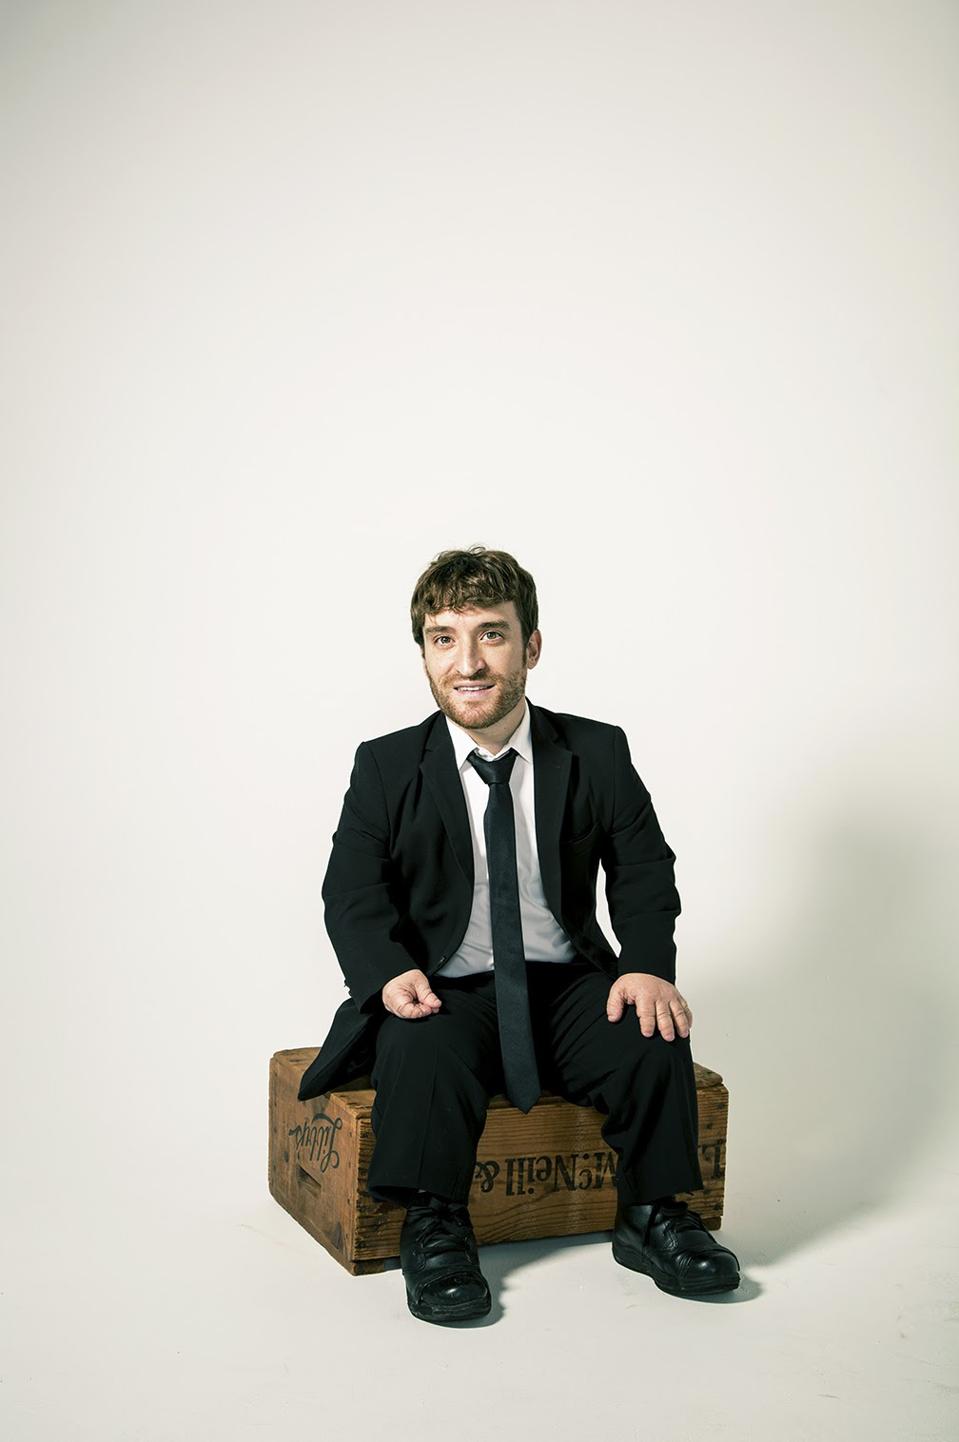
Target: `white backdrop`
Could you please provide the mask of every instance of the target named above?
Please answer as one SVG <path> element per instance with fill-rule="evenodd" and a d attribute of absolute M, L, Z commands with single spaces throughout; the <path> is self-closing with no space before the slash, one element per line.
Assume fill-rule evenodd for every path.
<path fill-rule="evenodd" d="M 332 1368 L 345 1307 L 364 1336 L 384 1291 L 343 1276 L 266 1194 L 266 1085 L 272 1051 L 319 1043 L 345 991 L 323 927 L 320 887 L 355 745 L 434 710 L 407 615 L 415 578 L 440 548 L 477 543 L 508 549 L 538 580 L 544 651 L 527 691 L 540 704 L 622 724 L 678 861 L 678 981 L 694 1009 L 693 1054 L 731 1087 L 726 1215 L 756 1265 L 829 1252 L 897 1206 L 956 1199 L 956 488 L 957 7 L 947 3 L 445 3 L 35 3 L 2 6 L 2 701 L 5 1229 L 21 1343 L 9 1388 L 19 1437 L 260 1436 L 315 1415 L 309 1385 L 288 1385 L 318 1339 Z M 886 1360 L 869 1436 L 899 1436 L 906 1415 L 939 1434 L 942 1399 Z M 727 1369 L 697 1421 L 741 1437 L 778 1414 L 750 1414 Z M 790 1403 L 795 1424 L 827 1436 L 835 1377 Z M 395 1274 L 390 1347 L 452 1344 L 408 1319 Z M 946 1308 L 923 1292 L 897 1331 L 924 1324 L 931 1360 Z M 908 1279 L 942 1271 L 929 1244 Z M 783 1384 L 815 1360 L 782 1354 Z M 224 1237 L 241 1249 L 216 1271 Z"/>

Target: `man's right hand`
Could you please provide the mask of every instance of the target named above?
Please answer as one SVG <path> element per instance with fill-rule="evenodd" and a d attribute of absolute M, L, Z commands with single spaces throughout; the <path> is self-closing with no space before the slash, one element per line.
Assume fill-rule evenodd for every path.
<path fill-rule="evenodd" d="M 442 1005 L 441 999 L 432 991 L 427 975 L 421 970 L 413 969 L 394 978 L 382 988 L 381 995 L 384 1006 L 390 1012 L 404 1019 L 415 1019 L 435 1013 Z"/>

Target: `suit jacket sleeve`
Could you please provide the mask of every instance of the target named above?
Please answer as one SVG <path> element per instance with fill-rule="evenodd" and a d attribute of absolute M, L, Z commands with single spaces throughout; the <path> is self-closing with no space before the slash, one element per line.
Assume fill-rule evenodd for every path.
<path fill-rule="evenodd" d="M 606 893 L 612 926 L 621 947 L 616 973 L 647 972 L 674 983 L 676 966 L 675 921 L 682 907 L 674 879 L 675 855 L 664 838 L 647 789 L 632 765 L 627 737 L 621 727 L 614 730 L 614 796 L 612 829 L 605 839 L 601 857 L 606 879 Z"/>
<path fill-rule="evenodd" d="M 355 1005 L 365 1014 L 382 1007 L 381 988 L 396 976 L 418 965 L 398 938 L 403 926 L 403 916 L 396 903 L 395 882 L 389 851 L 389 823 L 381 776 L 368 742 L 362 742 L 358 748 L 322 888 L 325 924 Z"/>

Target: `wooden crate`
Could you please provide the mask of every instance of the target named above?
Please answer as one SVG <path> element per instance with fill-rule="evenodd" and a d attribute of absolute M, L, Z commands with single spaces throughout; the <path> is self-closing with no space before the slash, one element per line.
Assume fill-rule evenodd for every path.
<path fill-rule="evenodd" d="M 275 1052 L 270 1064 L 269 1188 L 275 1199 L 353 1275 L 383 1271 L 385 1259 L 399 1256 L 399 1237 L 405 1210 L 400 1204 L 375 1200 L 366 1191 L 366 1176 L 375 1141 L 370 1114 L 375 1095 L 368 1076 L 355 1078 L 334 1091 L 306 1101 L 296 1100 L 300 1077 L 317 1052 L 316 1046 Z M 618 1157 L 600 1136 L 604 1115 L 592 1107 L 577 1106 L 547 1091 L 527 1115 L 499 1095 L 490 1098 L 469 1197 L 470 1214 L 478 1244 L 611 1230 L 616 1208 L 615 1176 Z M 704 1189 L 678 1194 L 700 1213 L 707 1228 L 717 1229 L 722 1221 L 728 1093 L 719 1074 L 694 1062 L 700 1125 L 699 1150 Z"/>

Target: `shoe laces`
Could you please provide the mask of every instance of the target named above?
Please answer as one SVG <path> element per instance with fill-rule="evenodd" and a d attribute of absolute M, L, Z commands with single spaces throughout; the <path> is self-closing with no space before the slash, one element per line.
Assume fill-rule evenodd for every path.
<path fill-rule="evenodd" d="M 685 1203 L 672 1202 L 661 1204 L 657 1207 L 651 1219 L 652 1223 L 661 1219 L 669 1222 L 673 1231 L 692 1230 L 699 1230 L 704 1228 L 704 1224 L 698 1211 L 691 1208 Z"/>
<path fill-rule="evenodd" d="M 447 1202 L 444 1198 L 432 1197 L 427 1205 L 409 1209 L 432 1214 L 418 1231 L 417 1241 L 423 1251 L 433 1255 L 456 1251 L 461 1252 L 468 1247 L 468 1237 L 464 1235 L 464 1228 L 469 1226 L 468 1208 L 461 1204 Z"/>

